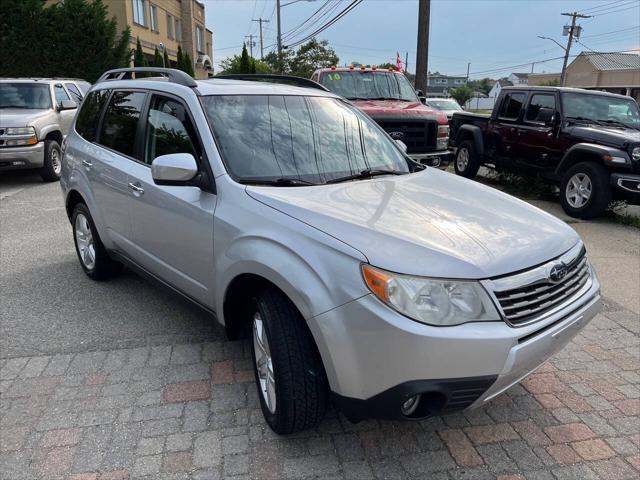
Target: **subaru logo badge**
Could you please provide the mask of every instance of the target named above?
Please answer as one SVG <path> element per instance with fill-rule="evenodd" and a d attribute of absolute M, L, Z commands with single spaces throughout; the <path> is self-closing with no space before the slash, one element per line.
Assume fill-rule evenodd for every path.
<path fill-rule="evenodd" d="M 554 265 L 551 269 L 549 273 L 549 278 L 552 282 L 556 283 L 562 281 L 567 274 L 568 270 L 567 266 L 562 263 Z"/>
<path fill-rule="evenodd" d="M 390 135 L 392 139 L 397 140 L 402 140 L 405 136 L 405 134 L 403 132 L 399 131 L 392 131 L 394 132 L 389 132 L 389 136 Z"/>

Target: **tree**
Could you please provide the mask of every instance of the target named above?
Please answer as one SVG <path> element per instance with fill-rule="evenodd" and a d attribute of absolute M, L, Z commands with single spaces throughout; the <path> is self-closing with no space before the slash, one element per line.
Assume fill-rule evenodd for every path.
<path fill-rule="evenodd" d="M 220 72 L 217 74 L 226 74 L 249 73 L 273 73 L 273 71 L 268 64 L 252 57 L 250 60 L 251 66 L 250 72 L 242 72 L 240 67 L 241 55 L 234 55 L 234 56 L 226 58 L 220 62 Z"/>
<path fill-rule="evenodd" d="M 108 69 L 126 66 L 128 62 L 130 32 L 128 28 L 119 34 L 116 19 L 107 17 L 107 9 L 102 0 L 68 0 L 45 7 L 44 0 L 1 0 L 0 6 L 0 76 L 78 77 L 93 82 Z"/>
<path fill-rule="evenodd" d="M 473 95 L 473 90 L 467 86 L 463 86 L 454 89 L 450 91 L 450 95 L 457 101 L 459 105 L 463 106 Z"/>
<path fill-rule="evenodd" d="M 480 80 L 472 80 L 468 82 L 467 86 L 473 90 L 481 92 L 485 94 L 489 93 L 492 87 L 490 83 L 492 79 L 484 78 Z"/>
<path fill-rule="evenodd" d="M 328 41 L 325 40 L 321 41 L 316 40 L 316 38 L 313 38 L 306 43 L 300 46 L 293 57 L 290 63 L 290 74 L 306 78 L 310 78 L 314 71 L 318 68 L 323 68 L 330 67 L 338 63 L 339 59 L 334 50 L 328 46 Z"/>
<path fill-rule="evenodd" d="M 178 45 L 177 54 L 177 58 L 175 66 L 176 69 L 182 70 L 184 67 L 184 62 L 183 53 L 180 45 Z"/>
<path fill-rule="evenodd" d="M 166 68 L 170 68 L 171 67 L 171 63 L 169 59 L 166 47 L 163 50 L 163 55 L 164 65 Z"/>
<path fill-rule="evenodd" d="M 163 65 L 163 58 L 159 52 L 159 51 L 156 45 L 154 52 L 154 56 L 153 65 L 155 67 L 162 67 Z"/>
<path fill-rule="evenodd" d="M 247 51 L 246 44 L 243 44 L 243 47 L 240 59 L 240 73 L 246 74 L 251 73 L 251 65 L 250 58 Z"/>
<path fill-rule="evenodd" d="M 187 53 L 183 56 L 184 66 L 183 70 L 188 74 L 194 78 L 195 74 L 193 64 L 189 54 Z"/>
<path fill-rule="evenodd" d="M 137 67 L 143 67 L 147 66 L 147 62 L 142 49 L 141 43 L 139 37 L 138 37 L 136 41 L 136 47 L 134 57 L 134 65 Z"/>

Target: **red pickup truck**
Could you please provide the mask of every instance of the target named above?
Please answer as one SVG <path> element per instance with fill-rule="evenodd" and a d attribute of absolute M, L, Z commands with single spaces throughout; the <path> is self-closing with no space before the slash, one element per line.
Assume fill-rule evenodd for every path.
<path fill-rule="evenodd" d="M 413 87 L 403 73 L 393 70 L 359 67 L 330 67 L 316 70 L 310 79 L 328 88 L 331 91 L 346 98 L 380 125 L 394 140 L 401 140 L 407 147 L 407 154 L 416 161 L 431 166 L 443 166 L 449 163 L 449 154 L 448 150 L 449 132 L 448 120 L 445 114 L 430 108 L 421 103 Z"/>

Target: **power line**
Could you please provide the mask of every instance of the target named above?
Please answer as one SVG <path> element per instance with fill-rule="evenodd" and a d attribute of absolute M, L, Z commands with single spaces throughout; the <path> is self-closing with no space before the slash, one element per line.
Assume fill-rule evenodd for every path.
<path fill-rule="evenodd" d="M 617 1 L 606 4 L 585 9 L 580 11 L 580 13 L 584 13 L 588 12 L 590 16 L 591 15 L 595 15 L 603 12 L 609 10 L 615 9 L 635 2 L 635 0 L 631 1 L 627 0 L 619 0 Z"/>
<path fill-rule="evenodd" d="M 593 7 L 587 8 L 579 11 L 582 13 L 587 12 L 589 12 L 588 11 L 601 9 L 608 6 L 618 4 L 623 2 L 626 0 L 618 0 L 613 2 L 607 3 Z"/>
<path fill-rule="evenodd" d="M 333 5 L 331 9 L 319 16 L 314 20 L 312 19 L 317 15 L 329 5 L 333 0 L 326 0 L 323 4 L 306 19 L 300 24 L 292 29 L 288 31 L 283 34 L 283 39 L 291 37 L 297 33 L 301 33 L 300 31 L 307 23 L 311 22 L 308 26 L 308 28 L 311 28 L 325 17 L 329 15 L 332 10 L 335 10 L 339 4 L 339 0 Z"/>
<path fill-rule="evenodd" d="M 635 1 L 632 3 L 636 3 L 636 5 L 630 7 L 624 8 L 617 10 L 610 11 L 603 13 L 592 15 L 595 17 L 599 17 L 615 13 L 617 13 L 633 9 L 639 8 L 640 6 Z"/>
<path fill-rule="evenodd" d="M 364 0 L 353 0 L 349 5 L 334 17 L 323 25 L 310 34 L 304 38 L 297 41 L 287 46 L 287 48 L 295 47 L 302 44 L 333 25 L 361 3 Z"/>
<path fill-rule="evenodd" d="M 640 25 L 632 27 L 608 32 L 583 36 L 581 37 L 584 38 L 591 38 L 605 36 L 611 35 L 617 33 L 633 30 L 640 29 Z"/>

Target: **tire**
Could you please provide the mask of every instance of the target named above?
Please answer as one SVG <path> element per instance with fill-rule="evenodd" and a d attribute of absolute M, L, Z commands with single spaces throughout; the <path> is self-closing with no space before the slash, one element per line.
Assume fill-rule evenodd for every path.
<path fill-rule="evenodd" d="M 289 299 L 275 288 L 265 288 L 252 301 L 252 348 L 255 377 L 262 411 L 265 419 L 274 432 L 281 434 L 288 434 L 312 428 L 323 418 L 327 400 L 327 382 L 322 362 L 314 341 L 303 317 Z"/>
<path fill-rule="evenodd" d="M 40 170 L 40 175 L 45 182 L 49 182 L 58 181 L 60 178 L 62 165 L 61 163 L 62 155 L 60 146 L 56 140 L 45 140 L 44 163 L 43 167 Z"/>
<path fill-rule="evenodd" d="M 457 175 L 470 179 L 473 179 L 476 175 L 480 167 L 480 161 L 477 154 L 474 142 L 470 140 L 464 140 L 457 149 L 454 164 L 455 171 Z"/>
<path fill-rule="evenodd" d="M 75 248 L 82 268 L 88 277 L 94 280 L 104 280 L 112 277 L 118 274 L 122 269 L 122 264 L 111 259 L 101 241 L 88 208 L 84 203 L 79 203 L 75 207 L 71 218 Z"/>
<path fill-rule="evenodd" d="M 587 219 L 602 215 L 610 203 L 612 194 L 609 182 L 609 173 L 603 165 L 592 162 L 582 162 L 573 166 L 566 171 L 561 182 L 560 195 L 561 205 L 566 213 L 574 218 Z"/>

